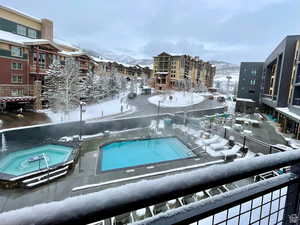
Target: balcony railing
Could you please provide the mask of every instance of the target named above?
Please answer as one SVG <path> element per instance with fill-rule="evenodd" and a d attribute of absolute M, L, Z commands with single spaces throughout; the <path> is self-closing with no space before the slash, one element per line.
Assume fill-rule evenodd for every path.
<path fill-rule="evenodd" d="M 265 98 L 272 98 L 272 95 L 267 94 L 263 94 L 262 97 Z"/>
<path fill-rule="evenodd" d="M 135 222 L 135 224 L 151 224 L 155 225 L 186 224 L 194 223 L 198 224 L 248 224 L 266 222 L 262 224 L 290 224 L 290 219 L 297 218 L 299 188 L 300 150 L 282 152 L 226 163 L 219 163 L 209 167 L 202 168 L 179 174 L 167 176 L 150 180 L 146 180 L 96 192 L 89 194 L 73 197 L 60 201 L 37 205 L 0 214 L 1 224 L 41 224 L 45 225 L 62 224 L 85 224 L 108 219 L 109 224 L 124 224 L 116 222 L 117 216 L 157 204 L 163 204 L 167 201 L 177 199 L 227 184 L 254 176 L 261 177 L 260 181 L 213 196 L 213 197 L 191 203 L 180 207 L 176 207 L 148 218 Z M 291 168 L 289 172 L 268 179 L 258 175 L 271 171 L 287 167 Z M 78 188 L 82 190 L 97 187 L 97 185 Z"/>
<path fill-rule="evenodd" d="M 300 98 L 294 98 L 293 102 L 293 106 L 294 105 L 300 106 Z"/>
<path fill-rule="evenodd" d="M 80 64 L 80 69 L 84 70 L 88 70 L 89 68 L 88 64 Z"/>
<path fill-rule="evenodd" d="M 30 66 L 30 73 L 46 73 L 46 71 L 47 69 L 45 64 L 41 65 L 41 63 L 39 67 L 36 66 L 36 64 L 34 64 Z"/>

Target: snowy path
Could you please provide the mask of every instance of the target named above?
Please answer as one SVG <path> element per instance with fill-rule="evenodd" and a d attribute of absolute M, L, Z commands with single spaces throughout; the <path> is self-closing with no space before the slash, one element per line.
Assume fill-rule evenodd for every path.
<path fill-rule="evenodd" d="M 196 104 L 198 104 L 203 101 L 204 101 L 205 98 L 200 94 L 198 93 L 182 92 L 172 91 L 174 92 L 158 95 L 148 98 L 148 101 L 153 104 L 158 106 L 158 102 L 160 102 L 160 106 L 163 107 L 184 107 Z M 173 96 L 170 98 L 168 97 Z"/>
<path fill-rule="evenodd" d="M 83 112 L 83 120 L 100 119 L 104 117 L 112 116 L 118 114 L 131 112 L 135 109 L 134 108 L 127 104 L 127 100 L 125 96 L 126 95 L 123 95 L 118 98 L 117 98 L 110 100 L 104 101 L 98 104 L 88 105 L 85 108 L 85 112 Z M 50 110 L 44 110 L 43 112 L 47 114 L 47 115 L 51 120 L 51 122 L 57 123 L 61 122 L 74 121 L 78 121 L 80 117 L 80 111 L 79 107 L 78 107 L 67 115 L 63 115 L 65 114 L 61 112 L 56 113 Z"/>

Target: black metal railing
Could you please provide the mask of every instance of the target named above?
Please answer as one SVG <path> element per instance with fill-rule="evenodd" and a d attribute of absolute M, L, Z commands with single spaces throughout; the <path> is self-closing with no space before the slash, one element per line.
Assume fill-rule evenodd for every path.
<path fill-rule="evenodd" d="M 249 224 L 267 219 L 269 224 L 275 224 L 270 222 L 271 216 L 276 213 L 276 223 L 288 224 L 290 216 L 297 213 L 299 188 L 300 150 L 294 151 L 282 152 L 221 164 L 186 172 L 154 179 L 141 181 L 93 193 L 70 198 L 60 201 L 37 205 L 0 214 L 0 222 L 7 225 L 20 224 L 24 225 L 31 224 L 47 225 L 66 224 L 86 224 L 98 221 L 167 201 L 233 182 L 238 181 L 287 166 L 291 166 L 291 171 L 287 173 L 238 188 L 213 197 L 161 213 L 155 216 L 135 224 L 187 224 L 192 223 L 201 224 L 200 221 L 212 218 L 212 224 L 224 224 L 221 222 L 234 220 L 243 221 L 239 224 Z M 232 213 L 233 206 L 239 208 L 238 212 Z M 279 207 L 276 202 L 281 200 L 285 202 Z M 249 213 L 250 217 L 248 221 L 242 219 Z M 271 193 L 271 197 L 264 201 L 265 196 Z M 268 204 L 269 208 L 265 210 L 261 209 Z M 257 198 L 263 199 L 258 205 Z M 275 201 L 277 207 L 271 208 Z M 245 208 L 245 202 L 250 206 Z"/>

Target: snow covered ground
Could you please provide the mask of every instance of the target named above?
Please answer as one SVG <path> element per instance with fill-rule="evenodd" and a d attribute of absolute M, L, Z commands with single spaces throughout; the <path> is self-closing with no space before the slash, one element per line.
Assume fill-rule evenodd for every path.
<path fill-rule="evenodd" d="M 158 95 L 148 98 L 148 101 L 153 104 L 158 105 L 159 100 L 160 102 L 160 106 L 163 107 L 184 107 L 200 103 L 201 102 L 205 99 L 201 94 L 197 93 L 183 92 L 174 91 L 167 93 L 159 95 Z M 169 97 L 172 96 L 171 98 Z"/>
<path fill-rule="evenodd" d="M 83 120 L 87 120 L 99 118 L 100 119 L 103 117 L 112 116 L 116 114 L 125 113 L 129 111 L 133 111 L 135 109 L 127 103 L 127 99 L 125 94 L 122 95 L 120 95 L 120 97 L 102 102 L 98 104 L 89 105 L 85 106 L 85 112 L 83 112 Z M 80 117 L 80 111 L 79 107 L 78 107 L 67 115 L 66 115 L 62 112 L 54 112 L 50 110 L 43 110 L 42 112 L 46 113 L 47 115 L 51 120 L 51 122 L 57 123 L 61 122 L 74 121 L 79 121 Z"/>

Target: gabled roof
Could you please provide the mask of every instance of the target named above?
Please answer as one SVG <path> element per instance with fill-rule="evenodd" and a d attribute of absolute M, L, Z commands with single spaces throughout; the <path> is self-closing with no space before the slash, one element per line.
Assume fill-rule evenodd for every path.
<path fill-rule="evenodd" d="M 165 52 L 163 52 L 158 55 L 159 56 L 171 56 L 171 55 Z"/>
<path fill-rule="evenodd" d="M 54 38 L 54 43 L 58 45 L 58 46 L 62 46 L 62 48 L 70 49 L 74 51 L 79 51 L 79 48 L 74 46 L 74 45 L 64 40 L 58 38 Z"/>
<path fill-rule="evenodd" d="M 31 39 L 33 40 L 22 42 L 25 43 L 23 44 L 27 46 L 36 45 L 49 45 L 56 50 L 60 51 L 62 49 L 53 42 L 45 39 Z"/>

